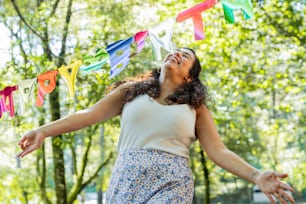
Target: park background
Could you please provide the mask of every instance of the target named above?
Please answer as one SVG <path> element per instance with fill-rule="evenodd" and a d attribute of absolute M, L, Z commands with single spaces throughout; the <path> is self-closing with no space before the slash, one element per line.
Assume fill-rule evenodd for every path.
<path fill-rule="evenodd" d="M 195 49 L 203 67 L 201 79 L 208 88 L 212 99 L 210 106 L 221 136 L 227 146 L 251 164 L 261 169 L 268 169 L 289 173 L 289 178 L 285 180 L 295 188 L 294 196 L 298 203 L 306 203 L 306 166 L 305 115 L 306 111 L 305 22 L 305 0 L 279 0 L 253 1 L 254 18 L 245 19 L 241 11 L 235 11 L 235 24 L 230 24 L 225 21 L 221 2 L 202 13 L 205 35 L 205 39 L 195 40 L 191 19 L 175 23 L 172 40 L 177 47 L 190 47 Z M 57 86 L 51 94 L 46 95 L 44 105 L 39 107 L 35 104 L 37 87 L 34 95 L 25 105 L 25 111 L 20 112 L 18 91 L 14 92 L 15 115 L 11 118 L 7 112 L 3 113 L 0 122 L 0 203 L 81 203 L 93 194 L 100 204 L 105 194 L 116 155 L 116 143 L 119 133 L 119 117 L 69 134 L 46 139 L 42 148 L 22 159 L 16 157 L 20 150 L 17 144 L 22 135 L 26 131 L 75 111 L 83 109 L 93 104 L 101 98 L 111 84 L 124 78 L 148 71 L 157 66 L 148 37 L 145 41 L 145 47 L 140 53 L 131 57 L 128 65 L 118 76 L 109 79 L 110 65 L 105 63 L 100 69 L 88 71 L 79 70 L 75 82 L 76 89 L 73 96 L 69 96 L 67 85 L 61 76 L 57 75 Z M 132 36 L 137 32 L 151 28 L 187 9 L 203 1 L 188 0 L 182 1 L 162 1 L 118 0 L 114 1 L 96 0 L 0 0 L 0 91 L 8 86 L 17 85 L 24 80 L 36 78 L 40 74 L 50 70 L 55 70 L 78 60 L 88 59 L 101 49 L 105 49 L 109 44 Z M 195 203 L 252 203 L 252 193 L 253 185 L 230 174 L 212 163 L 196 142 L 192 146 L 190 153 L 190 164 L 194 173 L 195 185 Z"/>

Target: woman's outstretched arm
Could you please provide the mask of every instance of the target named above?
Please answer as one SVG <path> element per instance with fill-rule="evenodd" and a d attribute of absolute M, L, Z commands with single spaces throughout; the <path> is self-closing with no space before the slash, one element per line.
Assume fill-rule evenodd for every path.
<path fill-rule="evenodd" d="M 287 204 L 286 200 L 291 201 L 289 202 L 294 203 L 294 199 L 290 195 L 286 193 L 286 190 L 293 191 L 292 187 L 285 183 L 279 180 L 279 179 L 287 177 L 287 174 L 283 173 L 279 173 L 272 171 L 267 171 L 261 172 L 257 169 L 249 164 L 225 146 L 220 137 L 217 130 L 212 117 L 208 109 L 204 105 L 197 109 L 196 134 L 203 148 L 212 161 L 222 168 L 240 177 L 253 183 L 258 185 L 260 189 L 264 192 L 273 204 L 276 204 L 275 200 L 272 197 L 272 195 L 279 200 L 283 204 Z"/>
<path fill-rule="evenodd" d="M 123 101 L 121 89 L 128 85 L 124 84 L 115 89 L 107 95 L 101 99 L 91 107 L 74 113 L 52 122 L 46 124 L 41 126 L 36 129 L 26 132 L 18 143 L 22 150 L 22 152 L 17 156 L 22 157 L 41 147 L 45 138 L 47 137 L 54 136 L 78 130 L 96 123 L 102 121 L 106 120 L 119 115 L 121 112 Z"/>

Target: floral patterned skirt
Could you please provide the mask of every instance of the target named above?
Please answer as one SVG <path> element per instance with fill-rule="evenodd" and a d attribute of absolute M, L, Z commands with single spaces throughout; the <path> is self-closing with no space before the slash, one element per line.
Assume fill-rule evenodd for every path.
<path fill-rule="evenodd" d="M 158 150 L 152 150 L 139 149 L 135 150 L 127 150 L 119 154 L 111 178 L 106 197 L 107 204 L 140 203 L 154 203 L 163 204 L 178 203 L 187 204 L 192 203 L 194 188 L 194 183 L 191 170 L 189 166 L 189 160 L 186 158 Z"/>

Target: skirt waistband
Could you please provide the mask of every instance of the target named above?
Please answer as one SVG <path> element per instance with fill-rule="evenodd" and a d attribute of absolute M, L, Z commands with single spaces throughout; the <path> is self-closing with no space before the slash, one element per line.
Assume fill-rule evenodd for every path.
<path fill-rule="evenodd" d="M 189 158 L 188 158 L 171 153 L 162 150 L 152 149 L 127 149 L 120 152 L 119 151 L 118 157 L 123 157 L 128 155 L 133 156 L 137 158 L 137 157 L 142 155 L 145 156 L 151 157 L 152 156 L 162 156 L 165 158 L 181 159 L 184 160 L 189 161 Z"/>

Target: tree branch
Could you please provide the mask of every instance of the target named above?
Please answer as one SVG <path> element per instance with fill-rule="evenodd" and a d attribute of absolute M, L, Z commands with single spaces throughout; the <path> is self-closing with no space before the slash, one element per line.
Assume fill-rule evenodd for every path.
<path fill-rule="evenodd" d="M 99 166 L 96 170 L 92 175 L 90 178 L 89 178 L 82 184 L 81 189 L 82 189 L 88 185 L 98 174 L 103 167 L 108 164 L 113 155 L 113 152 L 111 152 L 107 159 L 102 163 Z"/>
<path fill-rule="evenodd" d="M 28 23 L 25 19 L 21 13 L 19 8 L 15 0 L 11 0 L 11 2 L 14 8 L 22 22 L 37 36 L 43 41 L 46 39 L 39 33 L 29 24 Z"/>
<path fill-rule="evenodd" d="M 81 170 L 80 176 L 79 177 L 80 181 L 82 181 L 85 171 L 85 169 L 87 165 L 88 159 L 88 155 L 91 145 L 92 136 L 91 135 L 87 136 L 89 137 L 88 139 L 89 141 L 86 147 L 85 152 L 83 156 Z"/>
<path fill-rule="evenodd" d="M 88 157 L 89 151 L 91 147 L 92 136 L 95 131 L 96 133 L 96 131 L 98 127 L 99 126 L 97 126 L 91 127 L 94 129 L 91 129 L 88 138 L 89 136 L 88 140 L 89 140 L 85 150 L 85 152 L 82 159 L 81 172 L 78 178 L 81 182 L 83 179 L 83 178 L 85 171 L 86 165 L 87 167 Z"/>
<path fill-rule="evenodd" d="M 50 18 L 55 14 L 58 4 L 60 1 L 61 0 L 56 0 L 56 1 L 52 7 L 52 10 L 48 18 Z"/>
<path fill-rule="evenodd" d="M 21 35 L 19 36 L 18 37 L 18 32 L 21 33 L 20 31 L 21 29 L 21 23 L 17 32 L 14 32 L 13 26 L 12 28 L 7 21 L 3 21 L 3 24 L 9 29 L 12 36 L 15 37 L 16 41 L 20 40 L 20 42 L 18 44 L 19 48 L 24 59 L 24 64 L 27 64 L 28 63 L 28 59 L 27 55 L 23 46 Z M 4 17 L 2 14 L 1 16 L 4 18 Z"/>
<path fill-rule="evenodd" d="M 60 60 L 59 62 L 59 66 L 63 64 L 64 60 L 64 58 L 63 58 L 65 54 L 66 48 L 66 44 L 68 33 L 69 25 L 72 14 L 72 1 L 74 0 L 69 0 L 66 16 L 65 21 L 63 33 L 62 39 L 62 43 L 61 50 L 59 56 L 60 57 L 59 60 Z"/>
<path fill-rule="evenodd" d="M 113 153 L 111 152 L 107 159 L 99 165 L 95 172 L 83 183 L 78 183 L 80 181 L 77 181 L 77 184 L 75 184 L 71 190 L 71 191 L 68 196 L 68 203 L 73 203 L 77 196 L 80 192 L 81 191 L 95 178 L 103 167 L 108 164 L 113 155 Z"/>
<path fill-rule="evenodd" d="M 284 29 L 282 25 L 281 25 L 271 17 L 267 11 L 262 7 L 260 7 L 263 12 L 264 12 L 268 19 L 271 25 L 272 24 L 273 24 L 277 31 L 284 34 L 284 35 L 288 37 L 292 37 L 296 38 L 301 44 L 303 41 L 304 40 L 297 35 L 297 34 Z"/>
<path fill-rule="evenodd" d="M 76 153 L 72 143 L 69 144 L 69 145 L 72 155 L 73 169 L 75 174 L 78 176 L 77 163 L 76 157 Z"/>

